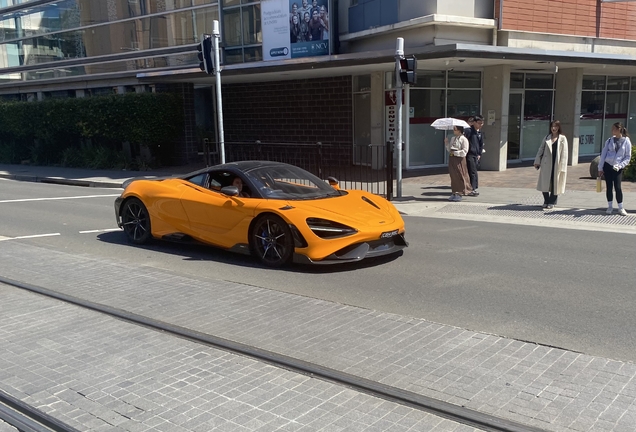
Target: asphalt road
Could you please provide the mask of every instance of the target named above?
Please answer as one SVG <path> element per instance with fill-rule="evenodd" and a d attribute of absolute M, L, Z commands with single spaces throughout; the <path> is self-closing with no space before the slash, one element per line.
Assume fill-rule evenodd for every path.
<path fill-rule="evenodd" d="M 121 231 L 116 230 L 113 205 L 117 189 L 97 189 L 0 180 L 0 248 L 3 241 L 19 241 L 76 254 L 86 254 L 114 261 L 137 262 L 141 265 L 161 268 L 179 273 L 203 275 L 367 308 L 423 318 L 436 322 L 625 361 L 636 361 L 636 316 L 633 312 L 636 302 L 635 275 L 636 252 L 633 235 L 457 220 L 451 216 L 447 219 L 416 217 L 406 217 L 408 247 L 402 256 L 349 265 L 322 267 L 292 267 L 282 270 L 265 269 L 250 258 L 205 247 L 158 242 L 146 247 L 129 245 Z"/>

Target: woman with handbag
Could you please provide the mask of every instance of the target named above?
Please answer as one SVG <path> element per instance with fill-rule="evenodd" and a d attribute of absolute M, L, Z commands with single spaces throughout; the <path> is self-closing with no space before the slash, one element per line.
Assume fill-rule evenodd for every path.
<path fill-rule="evenodd" d="M 534 162 L 534 167 L 540 172 L 537 184 L 537 189 L 543 193 L 544 201 L 542 208 L 546 209 L 553 209 L 557 202 L 558 195 L 565 193 L 565 189 L 567 173 L 568 151 L 568 143 L 566 137 L 562 134 L 560 121 L 555 120 L 550 123 L 550 132 L 543 141 L 539 149 Z"/>
<path fill-rule="evenodd" d="M 618 215 L 627 216 L 627 213 L 623 206 L 623 196 L 621 184 L 623 170 L 629 163 L 631 159 L 631 143 L 626 129 L 622 123 L 618 122 L 613 124 L 612 129 L 612 137 L 606 141 L 602 150 L 599 162 L 599 176 L 604 176 L 606 184 L 606 195 L 608 203 L 606 214 L 611 215 L 613 211 L 613 188 L 616 192 L 616 199 L 618 206 Z"/>

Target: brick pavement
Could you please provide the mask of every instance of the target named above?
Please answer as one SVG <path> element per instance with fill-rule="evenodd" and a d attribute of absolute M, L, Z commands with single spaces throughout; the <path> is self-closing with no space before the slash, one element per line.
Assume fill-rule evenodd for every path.
<path fill-rule="evenodd" d="M 185 432 L 190 431 L 317 431 L 414 431 L 418 430 L 472 432 L 477 430 L 422 411 L 380 399 L 328 382 L 275 367 L 268 364 L 151 330 L 57 301 L 0 284 L 2 319 L 0 337 L 3 353 L 0 363 L 0 388 L 79 430 L 112 432 L 131 431 Z"/>
<path fill-rule="evenodd" d="M 535 189 L 538 177 L 538 172 L 532 165 L 524 165 L 512 166 L 504 171 L 479 171 L 479 181 L 480 187 L 501 188 L 512 188 Z M 586 161 L 574 166 L 569 166 L 566 186 L 566 190 L 581 191 L 595 191 L 596 179 L 591 177 L 589 171 L 590 162 Z M 403 179 L 403 184 L 450 185 L 450 180 L 446 169 L 416 171 L 406 172 Z M 622 185 L 625 192 L 636 192 L 636 182 L 624 181 Z"/>
<path fill-rule="evenodd" d="M 8 277 L 199 331 L 304 360 L 492 415 L 553 431 L 633 431 L 636 423 L 636 365 L 466 330 L 402 316 L 363 309 L 230 282 L 168 273 L 159 270 L 49 250 L 15 242 L 6 242 L 0 250 L 0 274 Z M 64 342 L 72 339 L 50 332 L 49 337 L 61 336 L 63 343 L 49 345 L 48 338 L 28 339 L 29 354 L 37 359 L 40 351 L 63 353 Z M 68 382 L 91 380 L 91 374 L 84 372 L 69 378 L 58 372 L 52 376 L 62 380 L 54 394 L 63 400 L 59 405 L 71 410 L 65 397 L 76 396 L 78 392 L 68 392 Z M 85 363 L 94 370 L 103 368 L 102 356 L 88 353 L 71 354 L 77 368 Z M 22 343 L 29 335 L 14 324 L 0 333 L 0 337 L 7 338 L 24 353 Z M 110 381 L 127 383 L 115 397 L 115 405 L 130 394 L 126 387 L 136 388 L 144 375 L 134 375 L 132 381 L 125 376 Z M 60 319 L 68 320 L 62 329 L 80 331 L 70 318 L 86 312 L 66 311 L 67 305 L 49 309 L 65 309 Z M 118 370 L 127 371 L 135 357 L 121 359 L 116 356 L 104 357 Z M 138 345 L 148 350 L 141 335 L 122 340 L 121 353 Z M 17 356 L 11 372 L 23 372 Z M 105 336 L 113 336 L 113 344 L 119 340 L 108 327 Z M 397 425 L 392 429 L 380 428 L 376 430 L 413 430 Z M 40 314 L 30 313 L 35 319 L 46 319 Z M 320 430 L 338 430 L 322 424 Z M 34 256 L 43 264 L 33 267 Z M 5 374 L 0 379 L 3 384 L 9 377 Z M 37 393 L 40 388 L 31 386 L 30 390 Z M 14 385 L 14 391 L 25 392 L 20 388 Z M 336 421 L 325 413 L 331 424 Z M 73 280 L 67 277 L 72 268 Z M 100 342 L 93 334 L 93 343 Z M 60 366 L 64 372 L 73 372 Z"/>

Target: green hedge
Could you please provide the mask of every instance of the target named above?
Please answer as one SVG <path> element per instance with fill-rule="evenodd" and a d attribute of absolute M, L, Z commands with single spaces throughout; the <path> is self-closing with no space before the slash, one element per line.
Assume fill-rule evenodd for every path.
<path fill-rule="evenodd" d="M 632 142 L 632 150 L 630 163 L 625 169 L 623 174 L 623 178 L 628 180 L 635 181 L 636 181 L 636 142 Z"/>
<path fill-rule="evenodd" d="M 14 102 L 0 103 L 0 163 L 22 163 L 27 160 L 30 164 L 49 165 L 83 166 L 97 168 L 131 168 L 135 164 L 169 165 L 174 155 L 175 144 L 183 132 L 183 101 L 178 95 L 166 93 L 131 93 L 111 96 L 44 100 L 40 102 Z M 139 156 L 141 147 L 148 147 L 152 160 L 146 160 L 141 157 L 131 161 L 123 147 L 123 142 L 128 142 L 133 150 L 133 156 Z"/>

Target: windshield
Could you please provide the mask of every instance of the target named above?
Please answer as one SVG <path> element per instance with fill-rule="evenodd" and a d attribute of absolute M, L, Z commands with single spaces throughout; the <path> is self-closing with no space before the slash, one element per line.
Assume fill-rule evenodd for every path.
<path fill-rule="evenodd" d="M 338 191 L 319 178 L 308 172 L 300 168 L 289 165 L 278 165 L 272 166 L 256 168 L 246 173 L 257 187 L 265 198 L 276 199 L 297 200 L 325 198 L 341 195 Z"/>

